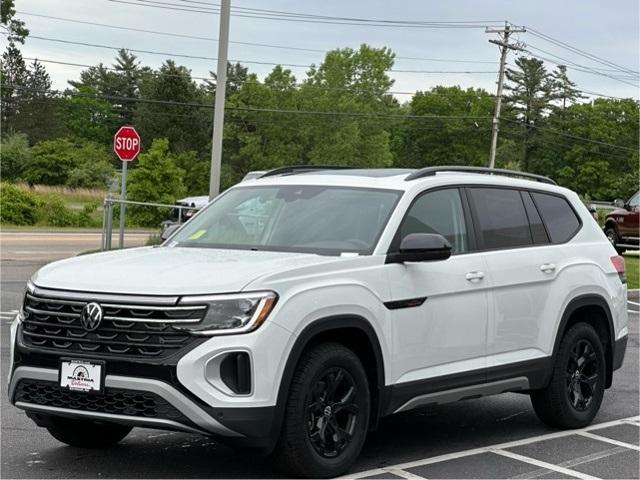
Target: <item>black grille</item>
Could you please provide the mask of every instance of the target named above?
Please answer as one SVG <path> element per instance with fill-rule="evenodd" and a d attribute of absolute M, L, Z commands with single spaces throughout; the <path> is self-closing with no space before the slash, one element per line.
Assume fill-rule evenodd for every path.
<path fill-rule="evenodd" d="M 53 382 L 38 381 L 25 379 L 17 383 L 14 401 L 45 406 L 109 414 L 171 420 L 182 424 L 191 425 L 191 421 L 161 397 L 150 392 L 112 388 L 106 388 L 104 394 L 76 392 L 63 389 Z"/>
<path fill-rule="evenodd" d="M 170 355 L 196 339 L 192 336 L 176 329 L 172 326 L 182 323 L 192 323 L 200 320 L 206 308 L 201 306 L 187 307 L 112 304 L 108 303 L 101 304 L 104 316 L 98 328 L 93 331 L 87 331 L 81 323 L 81 312 L 88 301 L 50 298 L 28 294 L 25 296 L 24 308 L 23 334 L 26 345 L 46 349 L 68 352 L 89 353 L 133 357 L 160 357 Z"/>

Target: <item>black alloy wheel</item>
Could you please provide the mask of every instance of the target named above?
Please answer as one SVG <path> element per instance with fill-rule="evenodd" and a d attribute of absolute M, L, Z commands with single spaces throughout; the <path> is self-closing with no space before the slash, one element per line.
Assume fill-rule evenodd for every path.
<path fill-rule="evenodd" d="M 599 380 L 598 369 L 598 359 L 593 347 L 589 341 L 585 339 L 580 339 L 571 351 L 568 362 L 566 375 L 567 395 L 572 406 L 578 411 L 584 411 L 588 409 L 592 400 Z"/>
<path fill-rule="evenodd" d="M 352 438 L 357 423 L 360 409 L 356 403 L 357 393 L 357 387 L 353 377 L 342 367 L 333 367 L 322 373 L 316 382 L 307 398 L 307 432 L 312 445 L 318 454 L 326 458 L 334 458 L 341 454 L 348 446 Z"/>

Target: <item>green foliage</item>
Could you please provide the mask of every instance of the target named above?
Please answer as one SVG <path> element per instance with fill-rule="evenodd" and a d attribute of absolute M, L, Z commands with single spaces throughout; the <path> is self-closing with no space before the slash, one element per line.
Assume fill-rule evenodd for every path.
<path fill-rule="evenodd" d="M 490 144 L 490 121 L 481 119 L 429 118 L 419 119 L 412 118 L 404 121 L 395 141 L 395 166 L 418 168 L 434 165 L 486 165 Z M 459 87 L 436 87 L 429 91 L 416 93 L 409 106 L 408 115 L 415 116 L 486 117 L 491 115 L 494 105 L 494 99 L 484 90 L 471 88 L 464 90 Z"/>
<path fill-rule="evenodd" d="M 86 86 L 80 86 L 77 91 L 84 95 L 72 96 L 65 102 L 65 109 L 64 120 L 67 129 L 71 137 L 94 141 L 102 145 L 108 145 L 117 129 L 118 123 L 118 115 L 112 111 L 111 105 L 106 101 L 89 96 L 97 93 L 96 89 Z"/>
<path fill-rule="evenodd" d="M 363 45 L 358 48 L 334 49 L 297 79 L 290 70 L 277 65 L 262 79 L 239 63 L 229 64 L 221 173 L 222 190 L 238 182 L 247 172 L 295 164 L 330 164 L 369 167 L 420 167 L 445 164 L 487 165 L 494 97 L 482 89 L 439 86 L 418 92 L 401 105 L 390 92 L 393 82 L 388 73 L 394 66 L 394 54 L 388 49 Z M 144 149 L 168 164 L 171 174 L 162 176 L 148 164 L 139 169 L 152 180 L 138 177 L 137 200 L 173 201 L 177 196 L 207 194 L 211 151 L 212 110 L 215 93 L 215 81 L 196 82 L 189 69 L 168 59 L 158 70 L 142 65 L 128 50 L 119 51 L 111 67 L 99 64 L 81 72 L 64 96 L 51 96 L 49 76 L 39 61 L 27 66 L 15 42 L 10 42 L 3 56 L 1 86 L 3 150 L 2 167 L 4 179 L 78 187 L 103 187 L 114 174 L 112 166 L 120 167 L 110 152 L 113 133 L 123 124 L 133 124 L 141 134 Z M 506 92 L 496 158 L 497 167 L 531 171 L 556 178 L 561 184 L 602 201 L 630 195 L 638 186 L 638 103 L 633 100 L 596 100 L 588 104 L 562 65 L 549 72 L 542 61 L 521 56 L 507 72 Z M 155 225 L 166 213 L 145 214 L 133 209 L 139 217 L 126 219 Z M 3 0 L 3 22 L 8 25 L 14 16 L 12 0 Z M 23 138 L 10 136 L 16 132 L 24 133 L 34 146 L 29 154 Z M 133 175 L 142 162 L 138 160 L 130 165 Z M 144 102 L 124 101 L 119 97 L 149 100 Z M 169 144 L 155 142 L 165 137 Z"/>
<path fill-rule="evenodd" d="M 21 178 L 24 168 L 32 159 L 32 155 L 26 135 L 22 134 L 14 134 L 4 138 L 0 144 L 0 172 L 4 181 L 15 181 Z"/>
<path fill-rule="evenodd" d="M 186 188 L 187 193 L 191 196 L 208 194 L 209 188 L 210 164 L 210 159 L 204 159 L 198 158 L 195 151 L 177 153 L 174 158 L 177 166 L 184 171 L 184 177 L 183 181 Z"/>
<path fill-rule="evenodd" d="M 23 174 L 24 179 L 31 184 L 62 185 L 91 188 L 108 186 L 110 179 L 114 174 L 110 154 L 99 144 L 81 139 L 74 139 L 63 138 L 39 143 L 32 148 L 33 159 L 26 164 Z"/>
<path fill-rule="evenodd" d="M 128 181 L 128 199 L 139 201 L 169 204 L 173 204 L 175 200 L 185 195 L 186 191 L 183 181 L 184 171 L 176 165 L 176 157 L 169 152 L 169 141 L 165 139 L 155 139 L 148 151 L 139 155 L 135 168 L 131 171 Z M 156 227 L 166 218 L 167 212 L 154 207 L 138 206 L 132 205 L 127 208 L 128 221 L 138 225 Z"/>
<path fill-rule="evenodd" d="M 42 203 L 38 196 L 30 192 L 24 190 L 14 185 L 6 183 L 0 183 L 0 223 L 4 224 L 21 225 L 34 225 L 40 219 L 40 210 Z"/>

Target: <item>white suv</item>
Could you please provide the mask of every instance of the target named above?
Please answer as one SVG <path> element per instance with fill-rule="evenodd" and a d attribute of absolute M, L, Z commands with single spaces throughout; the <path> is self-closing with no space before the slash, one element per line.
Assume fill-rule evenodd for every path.
<path fill-rule="evenodd" d="M 365 170 L 290 166 L 228 189 L 160 246 L 101 253 L 54 262 L 37 272 L 28 285 L 22 309 L 12 326 L 13 349 L 9 399 L 59 440 L 70 445 L 101 447 L 118 442 L 135 426 L 197 432 L 269 453 L 285 471 L 297 476 L 334 476 L 345 472 L 357 458 L 367 434 L 383 416 L 435 404 L 512 391 L 529 392 L 536 413 L 544 423 L 562 428 L 584 427 L 593 420 L 624 356 L 628 332 L 624 264 L 576 194 L 546 178 L 524 173 L 466 167 L 433 167 L 415 171 L 394 169 Z"/>

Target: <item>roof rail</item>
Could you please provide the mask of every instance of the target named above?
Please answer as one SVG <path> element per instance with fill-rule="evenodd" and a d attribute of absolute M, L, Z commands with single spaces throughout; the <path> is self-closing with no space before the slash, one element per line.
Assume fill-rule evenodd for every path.
<path fill-rule="evenodd" d="M 430 176 L 434 176 L 439 172 L 460 172 L 473 173 L 504 176 L 536 180 L 540 182 L 554 185 L 558 185 L 555 181 L 548 177 L 535 174 L 504 169 L 498 169 L 485 167 L 467 166 L 435 166 L 431 167 L 427 167 L 416 171 L 408 175 L 405 179 L 405 181 L 410 181 Z"/>
<path fill-rule="evenodd" d="M 349 169 L 353 169 L 356 167 L 342 166 L 318 165 L 298 165 L 294 166 L 289 166 L 279 167 L 268 171 L 259 177 L 257 178 L 262 178 L 281 175 L 293 175 L 298 173 L 302 173 L 323 170 L 332 170 Z"/>

